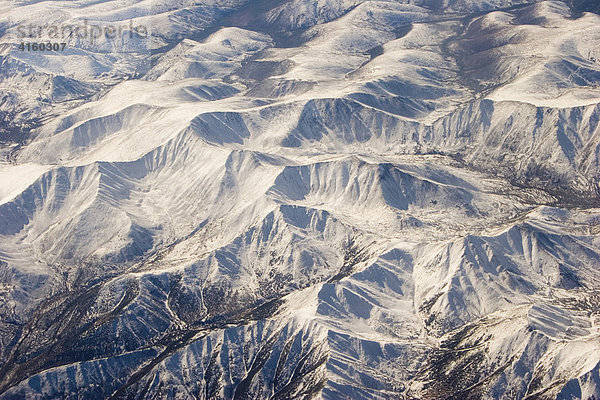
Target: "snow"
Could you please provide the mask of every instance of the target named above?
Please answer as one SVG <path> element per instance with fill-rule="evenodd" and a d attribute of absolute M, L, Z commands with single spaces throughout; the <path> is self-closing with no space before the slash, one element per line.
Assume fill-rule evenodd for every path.
<path fill-rule="evenodd" d="M 3 184 L 0 188 L 0 204 L 6 203 L 22 192 L 45 172 L 49 170 L 51 167 L 47 165 L 42 165 L 30 163 L 23 163 L 25 164 L 13 165 L 4 165 L 0 166 L 0 180 Z"/>
<path fill-rule="evenodd" d="M 598 207 L 599 123 L 598 15 L 589 13 L 572 20 L 567 4 L 555 0 L 518 8 L 513 1 L 388 2 L 332 0 L 246 3 L 235 1 L 148 1 L 14 2 L 10 23 L 91 21 L 109 23 L 132 21 L 152 27 L 152 40 L 131 51 L 106 51 L 111 43 L 79 44 L 63 55 L 4 52 L 0 81 L 7 99 L 0 106 L 16 135 L 26 133 L 26 140 L 5 147 L 0 177 L 0 397 L 53 398 L 70 393 L 90 397 L 182 394 L 191 398 L 302 397 L 383 399 L 396 397 L 439 398 L 462 392 L 477 398 L 590 395 L 598 393 L 600 214 Z M 14 31 L 9 30 L 0 43 L 15 43 Z"/>

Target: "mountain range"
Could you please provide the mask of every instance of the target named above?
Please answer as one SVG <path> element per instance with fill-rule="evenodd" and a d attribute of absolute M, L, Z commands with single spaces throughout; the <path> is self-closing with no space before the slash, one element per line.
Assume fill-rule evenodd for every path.
<path fill-rule="evenodd" d="M 16 0 L 0 8 L 0 383 L 0 399 L 538 399 L 600 399 L 600 10 L 596 1 L 468 0 L 84 0 L 80 1 Z M 63 51 L 26 51 L 21 43 L 66 42 Z M 98 34 L 59 36 L 58 31 L 99 28 Z"/>

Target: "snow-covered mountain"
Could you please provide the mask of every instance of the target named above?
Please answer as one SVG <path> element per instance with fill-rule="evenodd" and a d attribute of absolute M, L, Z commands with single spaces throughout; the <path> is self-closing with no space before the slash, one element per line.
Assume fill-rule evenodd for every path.
<path fill-rule="evenodd" d="M 0 10 L 0 399 L 176 398 L 181 399 L 592 399 L 600 397 L 600 15 L 595 1 L 461 0 L 225 0 L 13 1 Z M 63 51 L 26 51 L 20 43 L 65 42 Z"/>

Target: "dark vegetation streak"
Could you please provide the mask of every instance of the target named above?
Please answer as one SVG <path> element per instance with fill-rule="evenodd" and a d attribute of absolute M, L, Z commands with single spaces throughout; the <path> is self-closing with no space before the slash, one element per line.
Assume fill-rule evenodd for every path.
<path fill-rule="evenodd" d="M 524 203 L 536 206 L 540 205 L 558 207 L 568 209 L 592 209 L 600 207 L 600 187 L 596 187 L 593 192 L 589 193 L 576 192 L 572 189 L 559 184 L 552 185 L 544 179 L 534 182 L 533 179 L 540 176 L 543 172 L 524 178 L 517 178 L 509 173 L 509 169 L 497 171 L 490 170 L 489 166 L 483 166 L 465 161 L 462 154 L 458 153 L 449 153 L 439 151 L 427 153 L 448 157 L 457 163 L 456 165 L 461 168 L 474 171 L 492 177 L 497 176 L 501 176 L 509 182 L 514 187 L 525 190 L 535 190 L 540 192 L 545 195 L 543 198 L 536 198 L 531 196 L 523 197 L 525 192 L 513 194 L 519 195 Z"/>
<path fill-rule="evenodd" d="M 176 331 L 171 333 L 168 337 L 163 339 L 166 348 L 158 356 L 131 375 L 125 384 L 110 396 L 109 399 L 128 398 L 132 397 L 127 392 L 130 387 L 137 383 L 153 369 L 157 365 L 165 359 L 180 349 L 193 342 L 196 335 L 202 331 L 199 330 L 189 330 L 185 331 Z"/>
<path fill-rule="evenodd" d="M 197 335 L 207 334 L 214 331 L 247 324 L 253 321 L 264 319 L 272 315 L 276 310 L 278 305 L 284 301 L 280 299 L 275 299 L 243 313 L 227 317 L 216 318 L 211 321 L 202 324 L 194 328 L 182 330 L 174 330 L 166 334 L 154 344 L 150 347 L 161 347 L 165 349 L 158 356 L 131 375 L 125 384 L 117 390 L 109 397 L 110 399 L 129 398 L 131 394 L 130 391 L 150 372 L 161 362 L 170 356 L 183 348 L 204 337 Z M 216 392 L 219 388 L 213 386 L 212 392 Z"/>
<path fill-rule="evenodd" d="M 252 399 L 255 398 L 250 390 L 251 385 L 254 378 L 268 360 L 272 352 L 272 349 L 278 337 L 281 332 L 276 332 L 263 344 L 262 344 L 254 359 L 250 369 L 247 373 L 245 378 L 240 381 L 236 388 L 233 396 L 234 400 Z"/>
<path fill-rule="evenodd" d="M 309 366 L 305 368 L 309 360 L 317 354 L 314 354 L 320 351 L 322 346 L 318 345 L 311 348 L 309 352 L 301 358 L 295 368 L 292 376 L 287 384 L 275 393 L 272 397 L 273 400 L 283 400 L 293 398 L 293 394 L 301 384 L 302 378 L 317 370 L 321 366 L 325 364 L 329 358 L 329 354 L 325 353 L 320 356 L 315 363 L 310 364 Z M 322 380 L 316 385 L 317 387 L 312 391 L 319 390 L 323 387 L 325 382 Z"/>
<path fill-rule="evenodd" d="M 460 22 L 460 28 L 456 30 L 455 35 L 447 38 L 443 41 L 441 48 L 443 55 L 453 58 L 458 66 L 458 78 L 460 83 L 471 90 L 473 97 L 476 93 L 480 97 L 484 97 L 498 87 L 505 83 L 501 83 L 486 86 L 471 77 L 471 72 L 465 64 L 465 58 L 459 54 L 451 51 L 449 47 L 451 43 L 463 38 L 467 32 L 467 28 L 470 22 L 492 11 L 488 10 L 477 13 L 471 14 L 457 18 L 452 18 L 448 20 L 455 20 Z M 520 4 L 510 7 L 494 9 L 495 12 L 511 12 L 531 6 L 534 3 Z"/>
<path fill-rule="evenodd" d="M 12 351 L 9 357 L 0 370 L 0 394 L 4 392 L 21 381 L 44 370 L 88 359 L 84 351 L 72 348 L 78 339 L 95 330 L 100 326 L 116 318 L 131 301 L 137 296 L 139 289 L 137 282 L 129 287 L 116 307 L 110 311 L 91 320 L 87 315 L 96 300 L 102 284 L 97 284 L 89 288 L 74 292 L 68 292 L 41 305 L 23 329 L 19 340 Z M 45 339 L 40 342 L 39 337 L 34 336 L 34 332 L 53 332 L 57 340 Z"/>
<path fill-rule="evenodd" d="M 210 399 L 217 398 L 219 393 L 222 388 L 221 380 L 222 374 L 218 363 L 218 359 L 220 354 L 221 348 L 221 343 L 213 352 L 210 359 L 209 363 L 205 370 L 203 378 L 205 383 L 205 398 Z"/>
<path fill-rule="evenodd" d="M 344 247 L 344 259 L 341 267 L 338 273 L 329 279 L 326 283 L 335 283 L 352 274 L 355 270 L 355 266 L 368 260 L 370 256 L 366 248 L 359 247 L 354 237 L 350 237 Z"/>

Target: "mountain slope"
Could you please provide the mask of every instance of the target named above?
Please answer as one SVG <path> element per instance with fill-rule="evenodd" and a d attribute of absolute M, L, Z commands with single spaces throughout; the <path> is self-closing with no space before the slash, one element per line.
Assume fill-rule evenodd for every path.
<path fill-rule="evenodd" d="M 116 398 L 556 399 L 600 397 L 600 279 L 600 202 L 599 16 L 585 4 L 556 1 L 342 1 L 334 0 L 157 2 L 156 1 L 15 2 L 0 22 L 1 147 L 0 182 L 0 399 Z M 69 38 L 66 52 L 25 52 L 18 49 L 24 24 L 124 26 L 119 38 Z"/>

